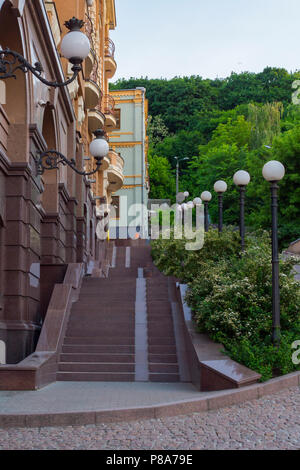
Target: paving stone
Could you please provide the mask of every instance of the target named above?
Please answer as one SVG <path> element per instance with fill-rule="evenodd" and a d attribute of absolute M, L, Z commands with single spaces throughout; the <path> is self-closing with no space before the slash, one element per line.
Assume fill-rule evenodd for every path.
<path fill-rule="evenodd" d="M 0 429 L 0 450 L 16 450 L 73 449 L 112 450 L 199 450 L 207 449 L 267 450 L 300 450 L 300 395 L 298 386 L 273 395 L 217 410 L 165 418 L 144 420 L 140 421 L 80 426 L 37 428 L 28 429 L 20 428 Z"/>

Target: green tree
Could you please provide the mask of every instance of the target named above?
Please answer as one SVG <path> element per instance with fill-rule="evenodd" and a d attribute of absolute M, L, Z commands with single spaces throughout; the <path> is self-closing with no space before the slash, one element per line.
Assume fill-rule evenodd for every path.
<path fill-rule="evenodd" d="M 171 165 L 165 157 L 161 157 L 154 153 L 154 150 L 150 148 L 148 156 L 149 166 L 150 188 L 150 193 L 149 197 L 153 199 L 173 199 L 175 194 L 175 178 L 172 172 Z"/>

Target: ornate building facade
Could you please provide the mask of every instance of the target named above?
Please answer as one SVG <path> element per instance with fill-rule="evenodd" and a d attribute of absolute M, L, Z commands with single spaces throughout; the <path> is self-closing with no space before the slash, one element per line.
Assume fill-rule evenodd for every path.
<path fill-rule="evenodd" d="M 95 169 L 95 162 L 89 153 L 89 145 L 97 128 L 109 133 L 117 126 L 113 98 L 109 93 L 109 82 L 116 70 L 114 45 L 108 34 L 116 27 L 115 0 L 57 0 L 53 1 L 35 0 L 0 0 L 0 47 L 16 51 L 32 64 L 40 61 L 44 75 L 48 80 L 61 82 L 72 75 L 71 64 L 62 57 L 60 49 L 61 41 L 67 31 L 64 22 L 74 16 L 84 21 L 83 31 L 90 39 L 90 51 L 76 80 L 64 87 L 49 87 L 29 72 L 16 70 L 16 78 L 2 79 L 0 70 L 0 342 L 5 345 L 5 363 L 16 364 L 33 352 L 42 327 L 54 284 L 60 282 L 70 264 L 82 263 L 86 272 L 96 266 L 107 255 L 107 241 L 97 239 L 96 228 L 97 222 L 104 217 L 112 192 L 118 190 L 123 184 L 123 159 L 112 150 L 103 160 L 100 170 L 90 177 L 78 175 L 67 165 L 59 165 L 59 170 L 47 170 L 41 175 L 37 169 L 38 155 L 47 149 L 55 149 L 70 159 L 75 159 L 77 168 L 87 172 Z"/>
<path fill-rule="evenodd" d="M 114 192 L 112 202 L 116 209 L 110 222 L 111 234 L 116 227 L 114 236 L 122 238 L 132 238 L 136 233 L 136 229 L 138 226 L 139 233 L 142 238 L 147 238 L 148 234 L 148 210 L 147 210 L 149 186 L 148 161 L 147 162 L 148 146 L 147 128 L 148 114 L 148 101 L 146 97 L 146 91 L 143 87 L 130 90 L 113 90 L 111 93 L 115 101 L 116 108 L 117 124 L 116 128 L 110 132 L 110 145 L 115 152 L 121 153 L 125 160 L 124 173 L 124 184 L 119 190 Z"/>

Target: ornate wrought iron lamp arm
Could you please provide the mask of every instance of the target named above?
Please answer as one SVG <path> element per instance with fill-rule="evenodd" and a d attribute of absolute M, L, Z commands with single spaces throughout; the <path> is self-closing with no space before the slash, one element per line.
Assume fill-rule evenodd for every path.
<path fill-rule="evenodd" d="M 76 168 L 76 164 L 75 159 L 68 160 L 63 154 L 55 150 L 47 150 L 44 152 L 39 154 L 39 157 L 37 161 L 37 168 L 38 174 L 42 175 L 45 170 L 49 170 L 58 169 L 60 164 L 67 165 L 71 168 L 78 174 L 84 176 L 88 176 L 96 173 L 100 169 L 102 161 L 101 157 L 96 160 L 96 167 L 93 171 L 89 172 L 81 171 Z"/>
<path fill-rule="evenodd" d="M 15 78 L 16 80 L 16 76 L 15 71 L 20 70 L 25 73 L 32 72 L 34 76 L 38 78 L 41 82 L 48 86 L 55 87 L 63 87 L 71 83 L 75 80 L 82 68 L 80 60 L 72 65 L 73 76 L 69 79 L 64 82 L 56 82 L 58 81 L 51 82 L 42 77 L 43 68 L 40 62 L 36 62 L 33 67 L 23 56 L 16 52 L 7 48 L 0 51 L 0 79 Z"/>

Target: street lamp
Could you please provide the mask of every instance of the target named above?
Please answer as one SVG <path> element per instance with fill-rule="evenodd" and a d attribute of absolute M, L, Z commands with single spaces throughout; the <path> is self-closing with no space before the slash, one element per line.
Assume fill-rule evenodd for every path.
<path fill-rule="evenodd" d="M 208 232 L 209 228 L 208 208 L 208 205 L 212 198 L 212 196 L 210 192 L 209 191 L 205 191 L 201 193 L 201 198 L 204 203 L 204 208 L 205 226 L 205 232 Z"/>
<path fill-rule="evenodd" d="M 75 80 L 82 69 L 82 62 L 88 55 L 90 51 L 90 43 L 88 37 L 79 30 L 85 25 L 83 21 L 74 17 L 64 23 L 69 32 L 62 38 L 61 47 L 61 52 L 64 57 L 68 59 L 73 66 L 72 68 L 73 76 L 65 82 L 50 82 L 42 77 L 43 68 L 40 62 L 36 62 L 33 66 L 20 54 L 7 48 L 3 50 L 0 50 L 0 79 L 16 78 L 15 71 L 20 70 L 26 73 L 30 71 L 36 77 L 45 85 L 57 88 L 67 86 Z"/>
<path fill-rule="evenodd" d="M 176 194 L 178 194 L 179 190 L 179 163 L 180 161 L 189 160 L 189 158 L 187 157 L 181 159 L 178 157 L 174 157 L 174 158 L 176 161 Z"/>
<path fill-rule="evenodd" d="M 202 203 L 202 199 L 200 197 L 196 197 L 193 201 L 194 206 L 200 206 Z"/>
<path fill-rule="evenodd" d="M 273 160 L 266 163 L 263 168 L 262 173 L 265 180 L 270 182 L 271 190 L 271 201 L 272 223 L 272 315 L 273 319 L 272 326 L 272 342 L 279 347 L 280 341 L 280 298 L 279 275 L 278 237 L 278 187 L 277 183 L 285 176 L 285 167 L 278 161 Z"/>
<path fill-rule="evenodd" d="M 225 193 L 227 189 L 227 185 L 225 181 L 219 180 L 214 185 L 214 190 L 217 194 L 218 192 L 219 206 L 219 218 L 218 227 L 219 233 L 223 231 L 223 193 Z"/>
<path fill-rule="evenodd" d="M 239 187 L 240 193 L 240 225 L 241 247 L 241 251 L 244 252 L 245 250 L 245 209 L 244 211 L 245 203 L 245 194 L 246 186 L 249 184 L 250 180 L 250 176 L 248 172 L 243 170 L 239 170 L 234 174 L 233 179 L 235 185 Z"/>
<path fill-rule="evenodd" d="M 183 193 L 185 198 L 189 197 L 189 193 L 190 192 L 186 191 Z"/>
<path fill-rule="evenodd" d="M 91 155 L 95 158 L 96 162 L 96 169 L 90 172 L 79 171 L 76 167 L 76 162 L 74 158 L 69 160 L 61 153 L 55 150 L 47 150 L 39 154 L 39 158 L 37 160 L 37 170 L 38 174 L 42 175 L 45 170 L 49 170 L 58 169 L 58 164 L 67 165 L 73 169 L 77 174 L 85 176 L 91 175 L 97 172 L 100 168 L 103 158 L 108 154 L 109 150 L 109 146 L 107 140 L 106 141 L 104 130 L 99 129 L 94 132 L 95 138 L 91 143 L 89 149 Z"/>

